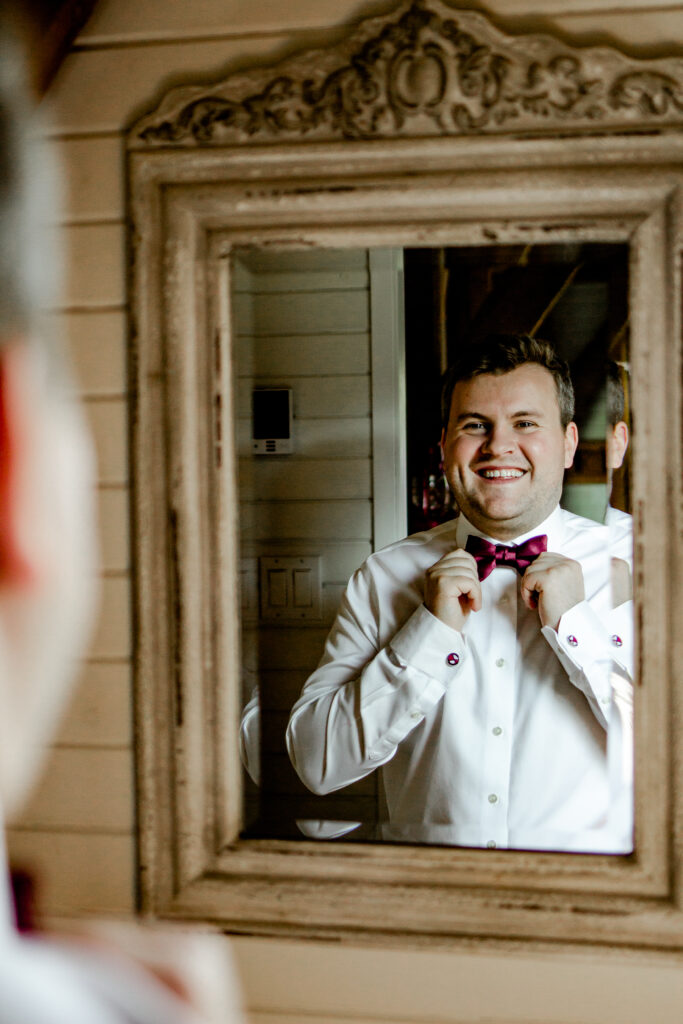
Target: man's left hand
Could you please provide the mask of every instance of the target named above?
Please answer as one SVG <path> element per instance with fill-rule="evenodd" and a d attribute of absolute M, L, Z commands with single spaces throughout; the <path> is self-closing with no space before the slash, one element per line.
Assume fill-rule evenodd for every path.
<path fill-rule="evenodd" d="M 557 630 L 562 614 L 585 599 L 585 593 L 582 569 L 579 563 L 562 555 L 551 552 L 543 552 L 529 567 L 522 578 L 521 591 L 522 600 L 529 609 L 537 608 L 542 626 L 548 625 Z"/>

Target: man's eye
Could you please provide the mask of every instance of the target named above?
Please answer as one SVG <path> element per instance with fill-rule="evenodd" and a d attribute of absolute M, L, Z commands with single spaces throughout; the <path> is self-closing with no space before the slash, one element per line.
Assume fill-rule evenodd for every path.
<path fill-rule="evenodd" d="M 528 421 L 518 421 L 516 424 L 517 427 L 521 429 L 534 429 L 538 424 L 534 421 Z"/>
<path fill-rule="evenodd" d="M 485 424 L 480 421 L 472 421 L 464 424 L 463 429 L 469 432 L 480 432 L 485 430 Z"/>

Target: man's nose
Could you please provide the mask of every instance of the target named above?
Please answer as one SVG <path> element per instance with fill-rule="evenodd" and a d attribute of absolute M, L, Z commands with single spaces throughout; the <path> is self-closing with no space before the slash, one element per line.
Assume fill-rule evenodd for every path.
<path fill-rule="evenodd" d="M 482 448 L 488 454 L 499 456 L 513 451 L 515 444 L 515 436 L 511 426 L 504 424 L 494 424 L 491 425 Z"/>

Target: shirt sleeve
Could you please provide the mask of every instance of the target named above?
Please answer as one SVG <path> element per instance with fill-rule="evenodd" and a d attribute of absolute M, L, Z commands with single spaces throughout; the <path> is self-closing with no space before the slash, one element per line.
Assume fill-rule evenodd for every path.
<path fill-rule="evenodd" d="M 239 747 L 241 762 L 252 780 L 258 785 L 260 781 L 260 696 L 258 687 L 256 687 L 242 713 L 239 734 Z"/>
<path fill-rule="evenodd" d="M 401 742 L 442 698 L 449 684 L 462 672 L 468 671 L 468 652 L 465 638 L 432 615 L 422 604 L 412 611 L 388 643 L 381 647 L 378 638 L 378 598 L 365 566 L 354 575 L 345 593 L 339 613 L 329 635 L 321 663 L 306 684 L 301 696 L 293 707 L 287 731 L 287 744 L 291 761 L 304 784 L 315 793 L 327 794 L 362 778 L 392 758 Z"/>
<path fill-rule="evenodd" d="M 632 677 L 632 612 L 624 605 L 608 613 L 604 620 L 585 600 L 566 611 L 560 620 L 557 631 L 548 625 L 542 628 L 543 634 L 564 668 L 571 683 L 584 694 L 597 720 L 604 729 L 608 728 L 612 695 L 611 675 L 615 662 L 627 676 Z"/>

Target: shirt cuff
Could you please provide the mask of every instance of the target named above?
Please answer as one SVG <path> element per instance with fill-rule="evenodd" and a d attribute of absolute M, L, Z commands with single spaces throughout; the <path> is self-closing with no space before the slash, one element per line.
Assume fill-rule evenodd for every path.
<path fill-rule="evenodd" d="M 611 699 L 610 669 L 614 652 L 606 628 L 587 603 L 583 601 L 571 608 L 561 617 L 557 632 L 547 625 L 541 630 L 567 673 L 571 682 L 584 693 L 586 697 L 596 699 L 602 712 L 606 716 Z"/>
<path fill-rule="evenodd" d="M 633 601 L 629 600 L 609 612 L 606 618 L 606 622 L 609 633 L 609 640 L 613 659 L 633 680 L 634 652 L 634 606 Z"/>
<path fill-rule="evenodd" d="M 396 634 L 389 645 L 394 654 L 404 663 L 447 686 L 462 669 L 467 655 L 465 638 L 462 633 L 448 626 L 430 612 L 424 605 L 420 605 Z"/>

